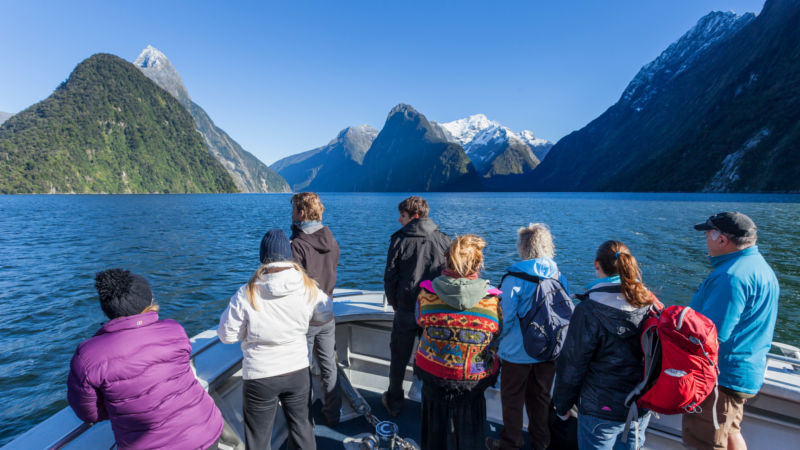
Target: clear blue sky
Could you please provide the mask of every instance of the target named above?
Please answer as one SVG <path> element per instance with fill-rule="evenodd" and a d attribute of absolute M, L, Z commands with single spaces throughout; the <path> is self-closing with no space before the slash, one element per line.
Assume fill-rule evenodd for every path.
<path fill-rule="evenodd" d="M 217 125 L 268 165 L 283 157 L 326 144 L 343 127 L 365 123 L 380 129 L 390 109 L 399 102 L 409 103 L 432 120 L 445 122 L 481 112 L 516 131 L 530 129 L 539 137 L 555 141 L 588 123 L 617 101 L 624 88 L 643 65 L 652 60 L 710 11 L 760 12 L 764 0 L 703 0 L 463 1 L 296 1 L 266 2 L 163 0 L 152 2 L 3 0 L 0 4 L 0 41 L 3 47 L 0 74 L 0 111 L 15 113 L 47 97 L 80 61 L 97 52 L 112 53 L 132 62 L 148 43 L 164 52 L 181 75 L 192 99 L 206 110 Z"/>

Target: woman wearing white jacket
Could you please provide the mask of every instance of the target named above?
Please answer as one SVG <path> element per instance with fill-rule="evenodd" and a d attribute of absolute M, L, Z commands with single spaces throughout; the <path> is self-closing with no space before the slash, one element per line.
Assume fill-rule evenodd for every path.
<path fill-rule="evenodd" d="M 309 324 L 321 325 L 333 319 L 332 301 L 298 265 L 292 262 L 292 254 L 288 237 L 279 229 L 272 229 L 262 237 L 260 249 L 261 265 L 248 283 L 239 289 L 220 318 L 218 334 L 223 343 L 242 342 L 243 402 L 246 445 L 248 449 L 269 449 L 277 403 L 280 399 L 289 427 L 289 435 L 297 449 L 316 449 L 310 410 L 310 380 L 308 352 L 306 337 Z"/>

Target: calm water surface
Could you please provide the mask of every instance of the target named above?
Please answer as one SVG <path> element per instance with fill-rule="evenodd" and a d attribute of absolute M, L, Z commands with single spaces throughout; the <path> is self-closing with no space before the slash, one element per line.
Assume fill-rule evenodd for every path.
<path fill-rule="evenodd" d="M 105 321 L 92 286 L 95 271 L 122 266 L 149 278 L 163 317 L 179 320 L 190 336 L 214 326 L 235 289 L 247 281 L 257 267 L 259 239 L 268 228 L 279 227 L 289 232 L 290 210 L 289 194 L 238 194 L 234 195 L 0 196 L 0 304 L 4 316 L 0 326 L 0 381 L 4 407 L 0 409 L 0 445 L 67 405 L 65 387 L 69 362 L 77 344 L 91 336 Z M 475 233 L 487 239 L 485 276 L 497 283 L 504 269 L 516 260 L 516 229 L 534 220 L 549 223 L 557 246 L 556 260 L 574 288 L 584 285 L 594 277 L 592 262 L 595 249 L 604 240 L 617 239 L 626 243 L 640 262 L 646 283 L 666 304 L 687 304 L 695 289 L 709 271 L 702 233 L 692 230 L 692 225 L 721 210 L 737 210 L 750 215 L 759 226 L 759 247 L 777 273 L 782 287 L 776 339 L 800 346 L 800 286 L 797 225 L 800 221 L 800 196 L 773 195 L 631 194 L 467 194 L 427 194 L 432 217 L 448 235 Z M 324 218 L 341 245 L 338 287 L 382 290 L 382 277 L 389 237 L 398 227 L 396 205 L 409 194 L 323 194 Z"/>

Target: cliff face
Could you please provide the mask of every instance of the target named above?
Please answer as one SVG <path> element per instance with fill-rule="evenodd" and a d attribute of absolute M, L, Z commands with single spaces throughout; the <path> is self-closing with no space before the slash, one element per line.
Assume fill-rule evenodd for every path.
<path fill-rule="evenodd" d="M 224 166 L 241 192 L 290 192 L 289 186 L 284 179 L 250 153 L 245 150 L 223 130 L 217 127 L 202 107 L 193 102 L 178 72 L 164 54 L 151 46 L 143 50 L 134 63 L 145 75 L 178 100 L 190 113 L 197 129 L 203 137 L 210 153 Z"/>
<path fill-rule="evenodd" d="M 525 181 L 525 187 L 536 190 L 577 191 L 724 191 L 739 192 L 800 190 L 800 165 L 797 158 L 800 141 L 800 29 L 800 3 L 789 0 L 768 0 L 759 16 L 736 16 L 731 13 L 712 13 L 700 20 L 696 26 L 641 71 L 624 92 L 619 102 L 585 127 L 561 139 L 546 158 Z"/>

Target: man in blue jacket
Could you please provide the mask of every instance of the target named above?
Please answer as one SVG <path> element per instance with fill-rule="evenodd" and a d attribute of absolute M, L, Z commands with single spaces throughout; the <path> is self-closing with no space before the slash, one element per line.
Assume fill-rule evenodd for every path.
<path fill-rule="evenodd" d="M 766 367 L 766 355 L 770 348 L 777 316 L 779 287 L 775 274 L 758 250 L 756 224 L 747 216 L 737 212 L 723 212 L 712 216 L 704 222 L 695 225 L 696 230 L 704 231 L 709 258 L 713 268 L 711 274 L 704 280 L 691 300 L 690 307 L 710 318 L 717 327 L 719 342 L 719 398 L 717 404 L 719 429 L 714 429 L 712 411 L 714 399 L 713 394 L 701 404 L 702 413 L 683 415 L 683 439 L 686 444 L 699 449 L 746 449 L 740 428 L 745 400 L 758 393 L 763 383 Z"/>

